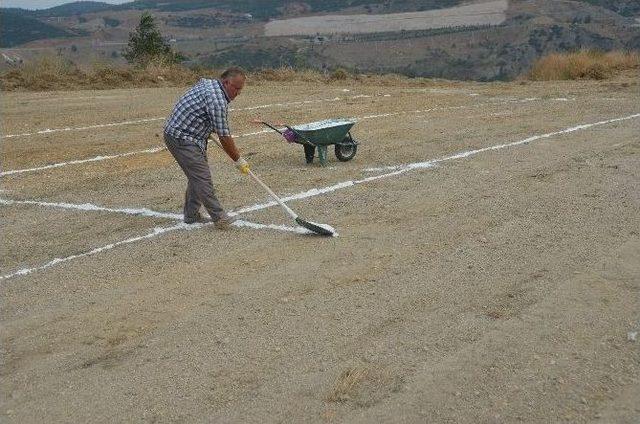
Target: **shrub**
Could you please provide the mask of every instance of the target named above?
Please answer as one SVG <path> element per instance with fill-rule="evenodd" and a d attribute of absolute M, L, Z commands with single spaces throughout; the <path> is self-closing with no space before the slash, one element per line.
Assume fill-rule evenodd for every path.
<path fill-rule="evenodd" d="M 331 73 L 330 78 L 331 80 L 335 80 L 340 81 L 348 79 L 349 75 L 349 74 L 345 69 L 339 68 L 338 68 Z"/>
<path fill-rule="evenodd" d="M 28 63 L 19 69 L 15 69 L 7 73 L 2 79 L 2 90 L 10 90 L 24 88 L 35 91 L 57 89 L 62 89 L 74 87 L 78 81 L 83 79 L 86 75 L 71 62 L 56 56 L 47 56 L 36 61 Z"/>
<path fill-rule="evenodd" d="M 590 51 L 585 50 L 577 52 L 564 54 L 562 53 L 556 53 L 545 56 L 536 61 L 527 77 L 532 80 L 564 80 L 587 79 L 605 79 L 620 71 L 640 67 L 640 54 L 633 52 L 623 52 L 617 51 L 604 53 L 597 51 Z"/>
<path fill-rule="evenodd" d="M 257 72 L 250 77 L 249 81 L 252 82 L 266 81 L 289 82 L 297 81 L 316 82 L 320 82 L 325 80 L 325 79 L 320 72 L 312 70 L 296 70 L 290 67 L 279 67 L 281 68 L 269 69 L 264 69 Z"/>
<path fill-rule="evenodd" d="M 149 87 L 161 85 L 177 86 L 190 84 L 197 80 L 199 73 L 177 64 L 168 63 L 162 60 L 151 61 L 143 68 L 120 67 L 100 63 L 94 64 L 92 68 L 86 71 L 80 70 L 73 62 L 65 61 L 58 57 L 48 57 L 8 72 L 0 77 L 0 86 L 4 91 L 19 90 L 27 90 L 38 91 L 72 89 L 99 89 L 141 87 Z"/>
<path fill-rule="evenodd" d="M 141 81 L 147 81 L 156 84 L 166 83 L 172 85 L 186 85 L 195 82 L 199 76 L 198 72 L 195 71 L 178 64 L 158 58 L 156 60 L 149 62 L 143 70 L 139 70 L 137 74 Z"/>
<path fill-rule="evenodd" d="M 75 89 L 103 89 L 166 86 L 184 86 L 194 83 L 199 77 L 214 78 L 221 74 L 220 70 L 200 67 L 191 69 L 179 64 L 172 63 L 161 58 L 149 61 L 145 67 L 117 66 L 105 63 L 95 63 L 91 69 L 81 70 L 73 63 L 58 57 L 50 57 L 14 69 L 0 76 L 0 88 L 5 91 L 24 90 L 37 91 Z M 264 81 L 270 81 L 286 83 L 304 82 L 344 84 L 345 79 L 337 79 L 314 70 L 298 70 L 288 67 L 273 69 L 266 69 L 249 74 L 248 84 L 260 85 Z M 411 79 L 396 74 L 378 75 L 349 74 L 345 72 L 346 78 L 353 83 L 363 82 L 390 86 L 410 83 L 422 85 L 428 84 L 430 80 L 418 79 Z"/>

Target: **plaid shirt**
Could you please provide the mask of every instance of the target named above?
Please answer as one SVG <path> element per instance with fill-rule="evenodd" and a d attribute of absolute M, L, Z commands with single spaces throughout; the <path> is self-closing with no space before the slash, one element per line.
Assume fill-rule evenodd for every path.
<path fill-rule="evenodd" d="M 194 143 L 206 153 L 207 145 L 207 139 L 213 130 L 219 136 L 229 136 L 230 132 L 227 119 L 229 98 L 218 80 L 205 79 L 201 79 L 179 99 L 174 108 L 172 113 L 165 123 L 164 132 L 172 137 Z"/>

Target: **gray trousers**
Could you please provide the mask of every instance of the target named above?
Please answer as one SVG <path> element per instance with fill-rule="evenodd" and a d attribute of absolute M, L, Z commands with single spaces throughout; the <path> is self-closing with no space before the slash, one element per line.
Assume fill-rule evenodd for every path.
<path fill-rule="evenodd" d="M 197 145 L 174 138 L 164 133 L 164 139 L 166 146 L 177 162 L 188 179 L 183 213 L 185 219 L 196 217 L 201 206 L 204 206 L 211 218 L 215 221 L 225 216 L 225 212 L 215 194 L 212 183 L 211 173 L 207 159 L 207 157 Z"/>

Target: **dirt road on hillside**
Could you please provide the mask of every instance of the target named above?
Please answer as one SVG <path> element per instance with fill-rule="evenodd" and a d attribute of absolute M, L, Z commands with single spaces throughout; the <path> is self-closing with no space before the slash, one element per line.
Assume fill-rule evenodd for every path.
<path fill-rule="evenodd" d="M 2 163 L 0 215 L 2 222 L 2 421 L 9 423 L 111 423 L 115 422 L 184 423 L 425 423 L 500 423 L 509 422 L 634 423 L 640 421 L 640 340 L 640 109 L 639 80 L 628 77 L 613 81 L 511 84 L 450 84 L 381 86 L 293 85 L 286 90 L 274 84 L 247 86 L 230 115 L 238 143 L 258 174 L 281 195 L 302 197 L 288 203 L 304 217 L 334 225 L 340 237 L 327 239 L 296 234 L 283 211 L 267 206 L 240 215 L 247 223 L 284 225 L 284 230 L 241 228 L 219 232 L 208 226 L 187 231 L 178 225 L 185 180 L 160 141 L 162 122 L 182 89 L 93 92 L 7 93 L 2 97 Z M 263 130 L 249 122 L 255 118 L 300 123 L 335 117 L 358 117 L 353 133 L 362 143 L 354 160 L 341 164 L 332 156 L 327 168 L 305 165 L 301 147 L 284 144 L 275 133 L 247 134 Z M 269 201 L 262 191 L 236 171 L 214 146 L 209 155 L 219 196 L 226 207 L 237 210 Z"/>

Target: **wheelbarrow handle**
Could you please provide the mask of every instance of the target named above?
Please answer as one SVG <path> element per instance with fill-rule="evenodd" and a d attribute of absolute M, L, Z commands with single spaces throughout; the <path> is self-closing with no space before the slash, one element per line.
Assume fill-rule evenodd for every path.
<path fill-rule="evenodd" d="M 272 129 L 282 135 L 284 133 L 277 128 L 268 123 L 263 121 L 259 121 L 259 122 L 268 127 Z"/>
<path fill-rule="evenodd" d="M 300 141 L 299 144 L 307 145 L 315 147 L 317 147 L 316 144 L 315 144 L 310 141 L 303 135 L 291 127 L 285 124 L 285 128 L 292 132 L 297 136 Z M 272 129 L 280 134 L 284 136 L 284 132 L 280 130 L 272 125 L 264 121 L 254 121 L 261 123 L 266 126 Z"/>
<path fill-rule="evenodd" d="M 300 144 L 307 145 L 314 147 L 317 147 L 317 145 L 309 140 L 308 138 L 293 128 L 289 126 L 285 126 L 286 128 L 295 134 L 298 139 L 296 142 Z"/>

